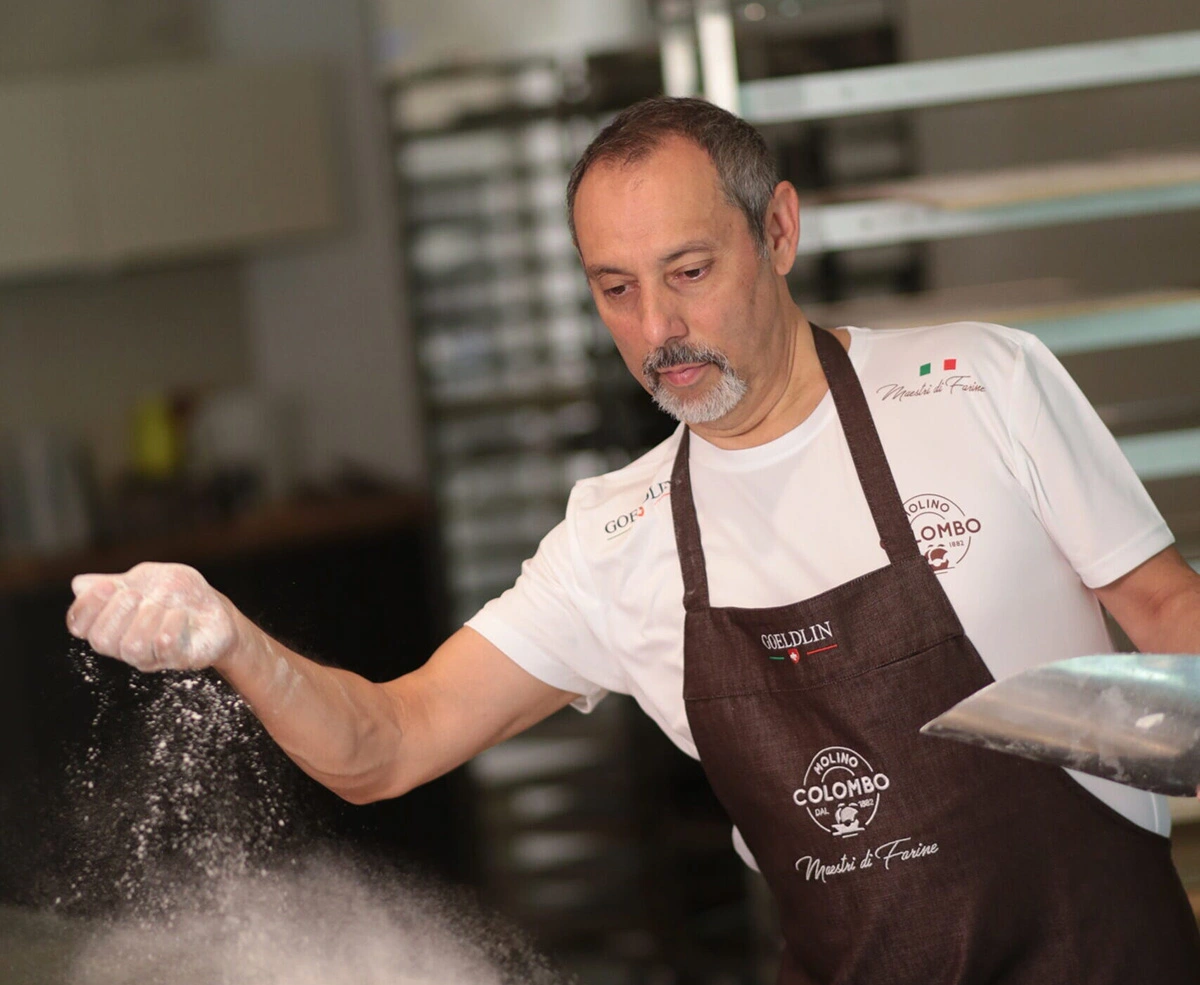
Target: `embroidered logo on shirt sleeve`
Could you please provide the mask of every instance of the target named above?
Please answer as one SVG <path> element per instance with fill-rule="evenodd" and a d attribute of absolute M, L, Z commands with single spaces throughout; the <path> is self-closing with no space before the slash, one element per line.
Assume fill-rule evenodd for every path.
<path fill-rule="evenodd" d="M 670 496 L 670 480 L 664 480 L 654 484 L 648 488 L 640 505 L 607 521 L 604 526 L 604 531 L 609 540 L 622 536 L 630 531 L 636 522 L 646 516 L 650 508 L 659 504 Z"/>
<path fill-rule="evenodd" d="M 902 402 L 908 399 L 936 396 L 951 396 L 967 393 L 977 393 L 986 391 L 986 386 L 978 381 L 971 373 L 959 370 L 958 357 L 944 357 L 938 360 L 925 362 L 917 366 L 917 382 L 889 383 L 879 387 L 875 391 L 881 401 L 893 401 Z M 940 366 L 940 375 L 935 376 L 939 371 L 935 367 Z"/>

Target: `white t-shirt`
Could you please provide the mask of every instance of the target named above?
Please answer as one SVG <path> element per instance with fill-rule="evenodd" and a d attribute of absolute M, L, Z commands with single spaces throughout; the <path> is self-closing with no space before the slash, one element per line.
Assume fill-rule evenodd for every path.
<path fill-rule="evenodd" d="M 935 568 L 964 629 L 997 680 L 1042 663 L 1113 649 L 1099 604 L 1090 590 L 1110 583 L 1173 542 L 1172 535 L 1108 431 L 1060 364 L 1033 335 L 994 325 L 963 323 L 912 329 L 850 329 L 850 353 L 917 540 Z M 549 532 L 513 587 L 467 622 L 519 665 L 552 686 L 581 694 L 577 707 L 587 711 L 609 691 L 631 694 L 684 753 L 697 756 L 683 702 L 683 588 L 668 494 L 680 429 L 673 436 L 621 470 L 579 482 L 572 491 L 564 521 Z M 830 394 L 806 421 L 774 441 L 748 449 L 724 450 L 692 435 L 690 466 L 713 606 L 774 607 L 811 597 L 886 564 Z M 1166 835 L 1170 819 L 1163 798 L 1074 772 L 1072 776 L 1138 825 Z"/>

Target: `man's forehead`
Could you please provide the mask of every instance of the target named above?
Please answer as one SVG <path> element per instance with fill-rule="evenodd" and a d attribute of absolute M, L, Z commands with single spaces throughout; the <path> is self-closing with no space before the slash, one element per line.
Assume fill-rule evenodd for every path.
<path fill-rule="evenodd" d="M 692 140 L 670 134 L 652 147 L 631 157 L 607 156 L 596 160 L 588 169 L 582 180 L 577 195 L 589 188 L 611 192 L 614 186 L 623 186 L 632 190 L 657 177 L 671 176 L 673 183 L 687 183 L 706 190 L 719 191 L 719 178 L 715 165 L 706 151 Z"/>
<path fill-rule="evenodd" d="M 706 238 L 712 234 L 714 223 L 723 225 L 731 220 L 731 208 L 721 187 L 716 170 L 705 152 L 690 142 L 678 140 L 676 146 L 663 146 L 647 157 L 628 163 L 617 160 L 597 162 L 585 175 L 577 193 L 575 207 L 576 230 L 582 248 L 598 237 L 602 240 L 665 236 L 673 240 Z"/>

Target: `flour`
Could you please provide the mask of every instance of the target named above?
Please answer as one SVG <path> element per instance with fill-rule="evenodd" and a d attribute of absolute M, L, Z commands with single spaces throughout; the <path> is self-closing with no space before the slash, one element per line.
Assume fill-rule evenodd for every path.
<path fill-rule="evenodd" d="M 528 950 L 510 946 L 512 939 L 463 914 L 435 895 L 373 882 L 360 870 L 341 860 L 323 858 L 304 862 L 285 872 L 219 880 L 216 890 L 203 893 L 204 905 L 182 900 L 168 919 L 155 922 L 126 922 L 112 926 L 87 943 L 78 958 L 71 985 L 166 985 L 409 985 L 549 985 L 559 979 Z"/>
<path fill-rule="evenodd" d="M 241 699 L 213 673 L 141 675 L 90 653 L 77 657 L 79 670 L 96 699 L 92 741 L 69 772 L 71 795 L 69 885 L 55 900 L 60 911 L 103 916 L 80 947 L 68 985 L 481 985 L 561 985 L 562 980 L 514 931 L 487 917 L 462 894 L 413 881 L 375 860 L 365 864 L 298 838 L 285 777 L 296 776 Z"/>
<path fill-rule="evenodd" d="M 242 699 L 212 673 L 136 675 L 91 654 L 79 659 L 80 670 L 98 699 L 90 744 L 69 771 L 70 799 L 67 837 L 71 843 L 70 884 L 59 903 L 69 909 L 108 911 L 113 905 L 147 918 L 171 909 L 174 884 L 258 871 L 281 843 L 291 827 L 287 778 L 292 775 Z"/>
<path fill-rule="evenodd" d="M 275 662 L 270 693 L 273 706 L 278 712 L 285 709 L 290 703 L 304 681 L 303 677 L 284 656 L 275 653 L 274 649 L 268 641 L 266 645 L 269 654 Z"/>

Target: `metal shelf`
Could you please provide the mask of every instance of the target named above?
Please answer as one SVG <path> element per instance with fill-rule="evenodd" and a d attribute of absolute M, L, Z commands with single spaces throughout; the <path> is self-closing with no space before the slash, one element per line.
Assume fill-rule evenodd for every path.
<path fill-rule="evenodd" d="M 745 83 L 738 90 L 741 114 L 749 121 L 760 124 L 801 121 L 927 107 L 1180 78 L 1200 74 L 1200 30 L 1093 43 L 1083 43 L 988 55 L 963 57 L 781 78 Z"/>
<path fill-rule="evenodd" d="M 802 208 L 802 229 L 797 251 L 800 255 L 847 250 L 908 242 L 943 239 L 1105 219 L 1181 211 L 1200 207 L 1200 181 L 1183 184 L 1131 189 L 1009 205 L 984 209 L 946 210 L 915 202 L 889 200 L 817 205 Z"/>
<path fill-rule="evenodd" d="M 1010 318 L 1007 323 L 1035 335 L 1057 355 L 1064 355 L 1200 338 L 1200 297 L 1110 310 L 1101 310 L 1049 318 Z"/>
<path fill-rule="evenodd" d="M 1139 476 L 1145 481 L 1171 479 L 1200 474 L 1200 427 L 1174 431 L 1142 434 L 1118 439 L 1119 445 Z"/>
<path fill-rule="evenodd" d="M 882 330 L 961 321 L 993 322 L 1033 333 L 1058 356 L 1200 339 L 1200 290 L 1148 291 L 1125 295 L 1086 297 L 1065 282 L 1049 279 L 983 288 L 875 298 L 813 306 L 811 311 L 820 325 L 860 325 Z M 1014 303 L 1014 291 L 1029 291 L 1022 303 Z"/>

